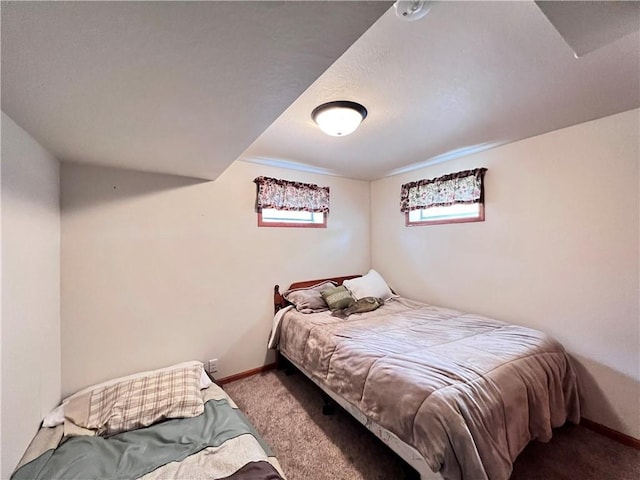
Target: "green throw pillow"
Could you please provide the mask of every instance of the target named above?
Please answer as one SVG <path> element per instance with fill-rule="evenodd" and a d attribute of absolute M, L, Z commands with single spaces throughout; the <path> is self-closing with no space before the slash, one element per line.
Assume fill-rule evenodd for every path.
<path fill-rule="evenodd" d="M 363 313 L 372 311 L 378 308 L 384 304 L 384 301 L 382 299 L 374 297 L 365 297 L 356 301 L 352 301 L 348 307 L 344 309 L 331 311 L 333 316 L 345 319 L 351 315 L 357 313 Z"/>
<path fill-rule="evenodd" d="M 342 286 L 337 286 L 339 287 L 329 288 L 322 291 L 321 294 L 328 306 L 331 311 L 342 309 L 348 307 L 353 300 L 349 292 L 346 287 Z"/>

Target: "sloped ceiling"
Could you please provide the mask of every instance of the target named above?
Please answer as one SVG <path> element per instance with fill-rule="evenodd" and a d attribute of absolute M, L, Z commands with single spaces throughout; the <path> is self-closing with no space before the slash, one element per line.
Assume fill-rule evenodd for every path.
<path fill-rule="evenodd" d="M 320 74 L 326 70 L 368 27 L 388 9 L 392 2 L 2 2 L 2 109 L 60 160 L 118 167 L 214 179 L 250 145 Z"/>
<path fill-rule="evenodd" d="M 638 2 L 588 2 L 544 2 L 545 13 L 533 1 L 493 2 L 432 2 L 428 16 L 409 23 L 396 17 L 390 2 L 2 2 L 2 109 L 61 160 L 96 164 L 214 179 L 236 159 L 372 180 L 634 108 L 640 107 L 640 11 Z M 328 137 L 309 118 L 314 106 L 333 100 L 353 100 L 366 105 L 369 115 L 358 130 L 347 137 Z M 575 58 L 574 48 L 583 54 Z"/>

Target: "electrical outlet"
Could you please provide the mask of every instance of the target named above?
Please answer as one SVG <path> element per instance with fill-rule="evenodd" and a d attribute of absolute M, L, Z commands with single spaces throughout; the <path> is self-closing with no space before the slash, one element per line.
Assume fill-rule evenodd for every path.
<path fill-rule="evenodd" d="M 208 372 L 211 373 L 216 373 L 218 370 L 218 359 L 210 359 L 208 363 Z"/>

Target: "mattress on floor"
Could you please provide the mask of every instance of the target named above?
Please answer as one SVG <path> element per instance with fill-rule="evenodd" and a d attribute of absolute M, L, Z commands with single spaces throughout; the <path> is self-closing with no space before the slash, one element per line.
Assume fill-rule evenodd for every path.
<path fill-rule="evenodd" d="M 239 480 L 281 480 L 285 478 L 278 462 L 268 446 L 228 395 L 214 384 L 203 390 L 204 412 L 194 417 L 165 420 L 147 427 L 124 432 L 106 437 L 95 435 L 65 436 L 65 425 L 58 425 L 52 428 L 42 427 L 36 435 L 12 476 L 10 480 L 93 479 L 143 479 L 148 480 L 197 478 Z"/>

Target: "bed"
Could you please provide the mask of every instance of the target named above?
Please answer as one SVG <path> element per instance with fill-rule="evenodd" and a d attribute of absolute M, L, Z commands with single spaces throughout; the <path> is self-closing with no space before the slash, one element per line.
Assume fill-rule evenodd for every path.
<path fill-rule="evenodd" d="M 481 316 L 426 304 L 396 296 L 376 271 L 370 271 L 367 275 L 340 277 L 294 283 L 282 294 L 276 284 L 274 291 L 275 318 L 269 345 L 302 372 L 413 467 L 423 479 L 505 480 L 509 478 L 515 458 L 531 440 L 549 441 L 553 430 L 568 421 L 578 423 L 580 416 L 577 381 L 569 359 L 562 345 L 542 332 Z M 317 307 L 321 303 L 317 296 L 357 282 L 356 288 L 346 288 L 354 300 L 368 293 L 359 280 L 374 274 L 385 285 L 369 292 L 385 301 L 379 308 L 346 316 Z M 329 303 L 330 295 L 320 297 Z"/>
<path fill-rule="evenodd" d="M 200 362 L 187 362 L 162 369 L 120 378 L 84 389 L 68 398 L 47 416 L 13 474 L 10 480 L 91 479 L 142 479 L 146 480 L 200 478 L 212 480 L 281 480 L 285 478 L 278 462 L 267 445 L 228 395 L 207 377 Z"/>

